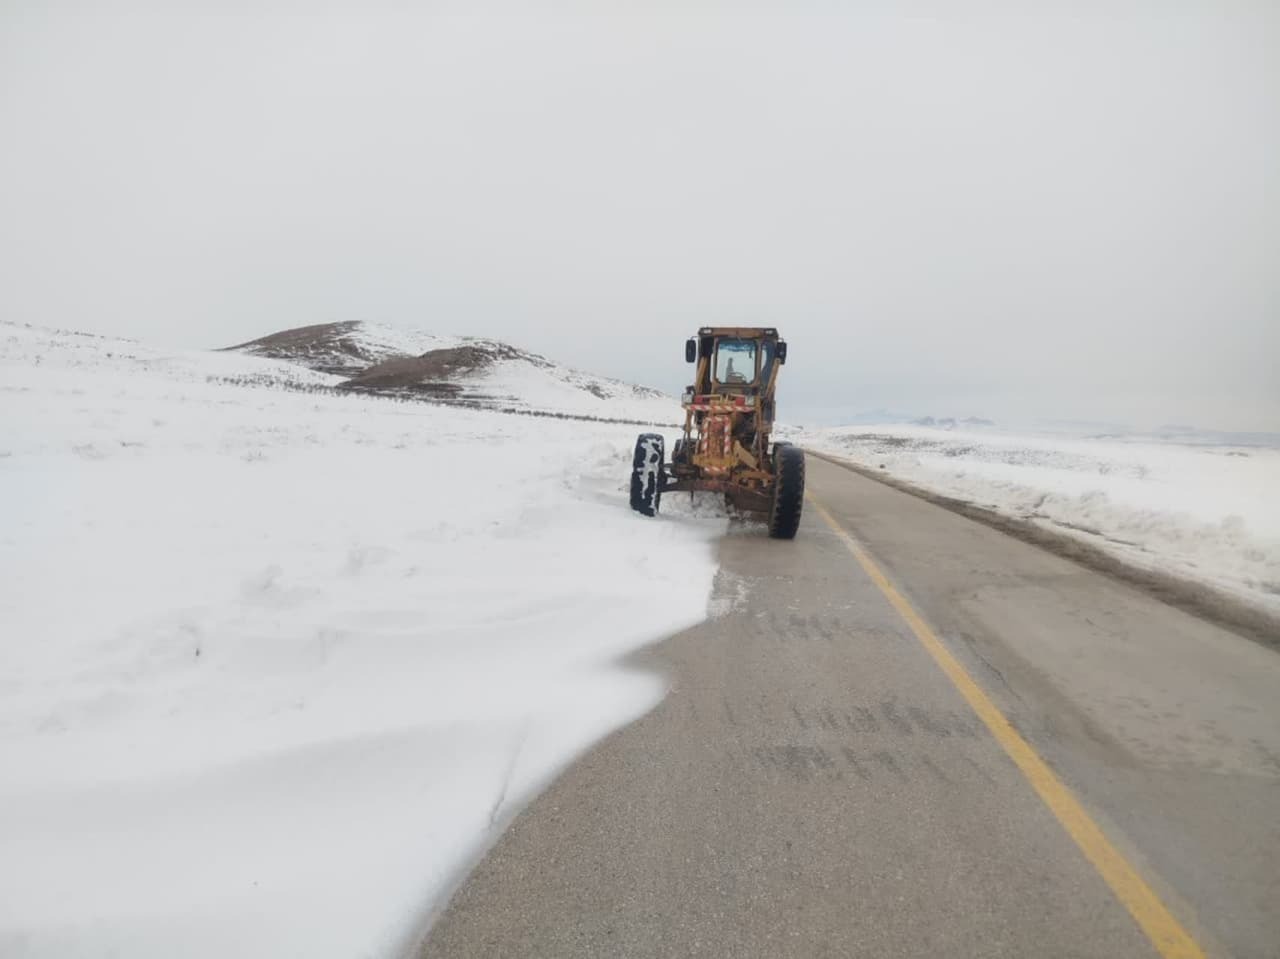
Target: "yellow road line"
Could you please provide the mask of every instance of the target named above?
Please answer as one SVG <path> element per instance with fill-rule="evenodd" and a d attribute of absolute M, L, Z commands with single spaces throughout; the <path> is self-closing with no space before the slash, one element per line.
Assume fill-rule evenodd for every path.
<path fill-rule="evenodd" d="M 1194 938 L 1186 931 L 1136 870 L 1109 840 L 1071 792 L 1015 728 L 860 545 L 811 494 L 807 499 L 855 557 L 862 569 L 888 599 L 929 654 L 982 721 L 1141 928 L 1163 959 L 1203 959 L 1204 952 Z"/>

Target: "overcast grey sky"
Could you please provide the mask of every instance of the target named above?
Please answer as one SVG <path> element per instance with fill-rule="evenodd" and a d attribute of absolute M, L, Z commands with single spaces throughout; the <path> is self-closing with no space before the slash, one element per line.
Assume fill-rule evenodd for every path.
<path fill-rule="evenodd" d="M 792 344 L 782 409 L 806 420 L 874 407 L 1014 419 L 1050 415 L 1280 430 L 1280 4 L 1269 2 L 768 3 L 515 3 L 505 8 L 463 3 L 0 2 L 0 317 L 189 346 L 221 346 L 301 324 L 351 318 L 507 339 L 588 369 L 670 388 L 683 385 L 682 340 L 700 323 L 776 324 Z"/>

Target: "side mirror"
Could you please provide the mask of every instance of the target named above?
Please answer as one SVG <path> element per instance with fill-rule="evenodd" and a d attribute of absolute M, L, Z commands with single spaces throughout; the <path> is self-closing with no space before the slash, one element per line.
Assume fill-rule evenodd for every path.
<path fill-rule="evenodd" d="M 784 340 L 777 343 L 776 354 L 779 364 L 785 364 L 787 357 L 787 344 Z"/>
<path fill-rule="evenodd" d="M 697 342 L 696 338 L 691 338 L 686 341 L 685 352 L 686 362 L 691 363 L 695 362 L 697 358 Z"/>

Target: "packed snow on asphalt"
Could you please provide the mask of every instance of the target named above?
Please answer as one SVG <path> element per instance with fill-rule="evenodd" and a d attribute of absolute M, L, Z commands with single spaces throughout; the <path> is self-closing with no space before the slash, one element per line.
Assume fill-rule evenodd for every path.
<path fill-rule="evenodd" d="M 665 692 L 661 679 L 618 664 L 628 651 L 703 619 L 716 567 L 714 545 L 725 519 L 685 513 L 675 501 L 654 521 L 631 513 L 624 488 L 637 427 L 509 415 L 333 393 L 326 375 L 243 355 L 154 350 L 128 342 L 0 324 L 0 609 L 5 635 L 0 658 L 0 950 L 6 956 L 376 956 L 397 954 L 419 932 L 429 907 L 539 784 L 599 737 L 651 708 Z M 650 411 L 673 422 L 679 408 L 655 400 Z"/>

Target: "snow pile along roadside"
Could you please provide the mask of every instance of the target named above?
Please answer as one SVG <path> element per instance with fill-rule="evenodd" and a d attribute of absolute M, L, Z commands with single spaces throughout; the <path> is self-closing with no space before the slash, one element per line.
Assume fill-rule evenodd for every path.
<path fill-rule="evenodd" d="M 934 492 L 1042 525 L 1097 545 L 1135 565 L 1205 582 L 1263 610 L 1280 613 L 1280 450 L 1259 446 L 1198 445 L 1107 437 L 1014 434 L 995 430 L 952 431 L 919 426 L 895 425 L 794 432 L 790 439 Z"/>
<path fill-rule="evenodd" d="M 654 521 L 630 513 L 624 492 L 633 428 L 525 417 L 359 396 L 230 385 L 292 375 L 322 387 L 331 377 L 237 354 L 163 353 L 128 343 L 0 324 L 0 614 L 7 635 L 0 649 L 0 954 L 30 956 L 393 955 L 418 928 L 424 910 L 538 784 L 597 738 L 650 708 L 663 693 L 659 679 L 619 668 L 620 655 L 703 618 L 715 570 L 713 545 L 724 519 L 679 516 L 680 502 Z"/>

